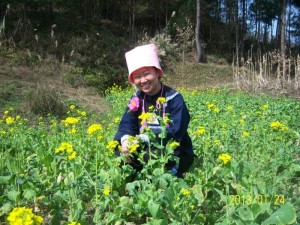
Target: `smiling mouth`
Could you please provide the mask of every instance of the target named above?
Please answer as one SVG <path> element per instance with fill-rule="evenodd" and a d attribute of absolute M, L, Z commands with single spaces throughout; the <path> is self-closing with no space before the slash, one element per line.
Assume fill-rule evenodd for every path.
<path fill-rule="evenodd" d="M 142 89 L 149 89 L 151 85 L 150 83 L 146 83 L 146 84 L 141 85 Z"/>

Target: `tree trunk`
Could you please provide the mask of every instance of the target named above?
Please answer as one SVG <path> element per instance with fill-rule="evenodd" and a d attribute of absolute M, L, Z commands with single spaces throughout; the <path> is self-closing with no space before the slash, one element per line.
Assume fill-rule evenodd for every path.
<path fill-rule="evenodd" d="M 235 34 L 236 32 L 235 39 L 236 39 L 235 41 L 236 43 L 235 42 L 236 48 L 236 55 L 237 65 L 239 62 L 239 27 L 238 12 L 238 0 L 235 0 Z"/>
<path fill-rule="evenodd" d="M 200 62 L 202 61 L 202 51 L 201 46 L 200 29 L 200 20 L 201 22 L 200 15 L 200 0 L 197 0 L 197 6 L 196 4 L 197 11 L 196 16 L 196 20 L 195 37 L 197 53 L 197 61 Z"/>
<path fill-rule="evenodd" d="M 285 63 L 285 44 L 286 44 L 285 40 L 285 36 L 286 20 L 286 0 L 282 0 L 282 6 L 281 23 L 281 27 L 280 44 L 281 54 L 283 66 L 282 67 L 282 79 L 284 79 L 286 78 Z"/>
<path fill-rule="evenodd" d="M 247 10 L 246 5 L 246 0 L 243 0 L 242 3 L 242 30 L 241 35 L 242 33 L 241 48 L 241 57 L 244 57 L 244 45 L 246 37 L 246 14 Z"/>
<path fill-rule="evenodd" d="M 130 0 L 129 13 L 129 42 L 133 43 L 135 38 L 135 17 L 134 2 L 135 4 L 134 0 Z"/>

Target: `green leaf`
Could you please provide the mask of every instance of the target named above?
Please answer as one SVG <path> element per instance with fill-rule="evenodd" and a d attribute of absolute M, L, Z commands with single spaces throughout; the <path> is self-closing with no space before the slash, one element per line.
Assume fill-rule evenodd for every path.
<path fill-rule="evenodd" d="M 31 189 L 26 189 L 28 190 L 25 190 L 23 195 L 25 199 L 29 200 L 35 197 L 36 196 L 36 192 L 35 191 Z"/>
<path fill-rule="evenodd" d="M 153 220 L 147 224 L 151 225 L 168 225 L 168 220 L 166 219 L 159 219 L 155 220 Z"/>
<path fill-rule="evenodd" d="M 290 203 L 286 203 L 286 204 L 282 206 L 276 211 L 266 220 L 261 224 L 264 225 L 269 225 L 273 224 L 280 225 L 285 225 L 294 223 L 296 220 L 296 214 L 295 209 Z"/>
<path fill-rule="evenodd" d="M 9 200 L 16 201 L 18 197 L 20 194 L 20 192 L 15 190 L 11 190 L 13 191 L 9 191 L 7 194 L 7 197 Z"/>
<path fill-rule="evenodd" d="M 0 176 L 0 185 L 7 184 L 8 184 L 11 177 L 12 176 Z"/>
<path fill-rule="evenodd" d="M 253 213 L 252 213 L 251 209 L 247 206 L 242 206 L 238 208 L 238 213 L 240 218 L 244 221 L 253 221 L 254 219 Z"/>
<path fill-rule="evenodd" d="M 153 202 L 153 200 L 150 200 L 148 203 L 148 208 L 153 218 L 156 219 L 157 217 L 157 216 L 160 206 L 159 204 Z"/>

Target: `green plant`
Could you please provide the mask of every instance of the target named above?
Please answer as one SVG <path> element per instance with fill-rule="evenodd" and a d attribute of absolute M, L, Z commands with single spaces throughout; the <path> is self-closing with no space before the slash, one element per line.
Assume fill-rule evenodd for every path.
<path fill-rule="evenodd" d="M 26 106 L 32 113 L 45 116 L 49 114 L 54 115 L 61 117 L 65 115 L 67 110 L 62 94 L 55 89 L 50 87 L 45 84 L 37 84 L 37 85 L 36 89 L 30 91 L 27 95 L 27 99 Z"/>

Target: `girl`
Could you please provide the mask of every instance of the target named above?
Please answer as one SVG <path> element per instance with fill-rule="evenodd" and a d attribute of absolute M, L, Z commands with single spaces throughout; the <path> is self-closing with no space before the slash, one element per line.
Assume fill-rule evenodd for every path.
<path fill-rule="evenodd" d="M 128 154 L 128 141 L 129 137 L 138 135 L 144 142 L 149 143 L 149 137 L 145 134 L 143 134 L 143 130 L 146 126 L 151 129 L 155 133 L 157 137 L 160 132 L 160 126 L 158 120 L 154 119 L 143 124 L 140 116 L 144 113 L 153 112 L 149 109 L 157 108 L 153 113 L 157 114 L 161 113 L 161 115 L 156 115 L 165 118 L 167 114 L 170 121 L 167 127 L 167 136 L 164 140 L 165 145 L 171 139 L 179 143 L 179 146 L 175 149 L 174 153 L 179 159 L 179 165 L 173 165 L 177 163 L 168 163 L 167 168 L 175 175 L 182 178 L 184 173 L 190 168 L 194 160 L 194 154 L 191 139 L 187 131 L 188 125 L 190 120 L 190 116 L 182 95 L 177 91 L 163 84 L 161 81 L 163 74 L 160 64 L 156 45 L 151 44 L 140 46 L 135 48 L 125 54 L 129 74 L 128 79 L 131 84 L 135 85 L 137 90 L 126 109 L 120 122 L 118 130 L 115 136 L 115 140 L 119 141 L 121 145 L 120 154 Z M 136 159 L 132 159 L 130 163 L 135 169 L 140 170 L 142 165 Z"/>

